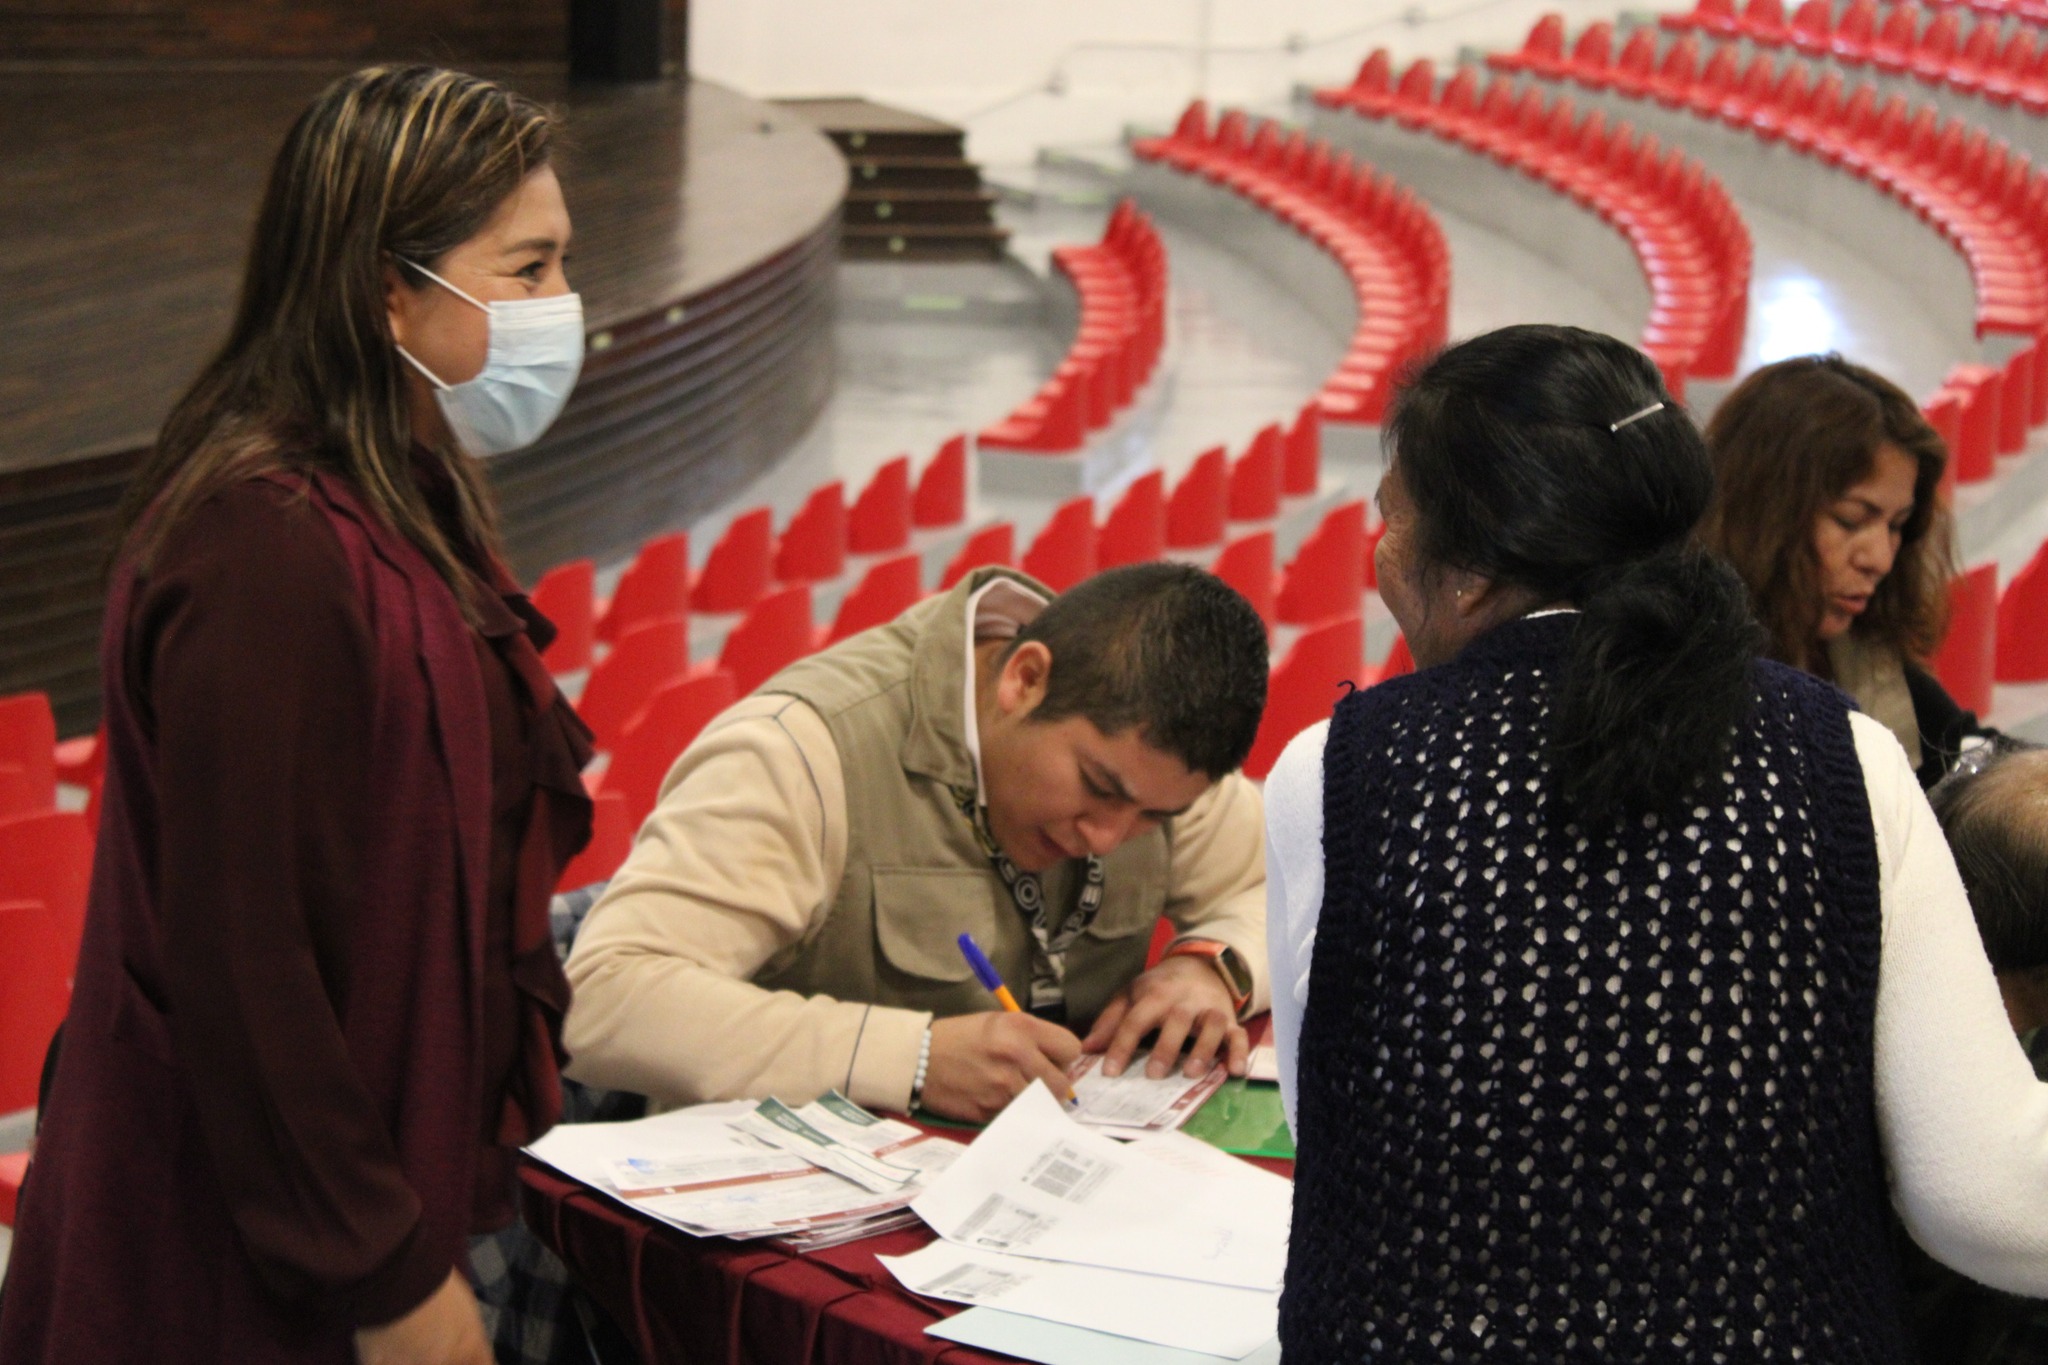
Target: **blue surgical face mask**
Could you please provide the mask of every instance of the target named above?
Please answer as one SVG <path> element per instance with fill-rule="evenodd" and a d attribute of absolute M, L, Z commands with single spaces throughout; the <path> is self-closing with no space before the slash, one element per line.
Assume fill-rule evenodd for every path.
<path fill-rule="evenodd" d="M 486 364 L 474 378 L 455 385 L 441 380 L 401 346 L 398 353 L 435 386 L 437 403 L 455 439 L 472 456 L 485 457 L 518 450 L 535 442 L 559 415 L 578 377 L 583 357 L 584 325 L 579 294 L 483 303 L 422 266 L 403 261 L 488 315 L 488 346 Z"/>

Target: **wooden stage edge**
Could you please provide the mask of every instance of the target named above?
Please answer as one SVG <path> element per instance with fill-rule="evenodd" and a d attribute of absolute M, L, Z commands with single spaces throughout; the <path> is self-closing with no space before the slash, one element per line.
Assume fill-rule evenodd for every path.
<path fill-rule="evenodd" d="M 111 516 L 159 421 L 224 333 L 266 167 L 292 116 L 340 68 L 300 66 L 222 70 L 67 68 L 0 75 L 0 123 L 27 133 L 0 150 L 0 292 L 15 308 L 0 344 L 0 694 L 38 688 L 50 693 L 63 734 L 88 730 L 99 717 L 98 644 Z M 800 116 L 702 80 L 607 88 L 571 87 L 556 69 L 489 73 L 561 110 L 566 144 L 557 156 L 576 229 L 571 271 L 590 325 L 585 371 L 563 417 L 540 445 L 490 462 L 514 569 L 526 581 L 563 559 L 622 555 L 651 533 L 692 521 L 789 448 L 830 396 L 839 217 L 848 171 L 833 145 Z"/>

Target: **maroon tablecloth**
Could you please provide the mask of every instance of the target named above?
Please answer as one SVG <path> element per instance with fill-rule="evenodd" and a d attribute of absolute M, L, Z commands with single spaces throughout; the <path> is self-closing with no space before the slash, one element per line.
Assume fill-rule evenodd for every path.
<path fill-rule="evenodd" d="M 911 1365 L 922 1362 L 956 1365 L 993 1365 L 1010 1360 L 923 1335 L 925 1326 L 960 1309 L 921 1299 L 904 1292 L 875 1257 L 912 1252 L 934 1239 L 926 1228 L 906 1229 L 799 1256 L 754 1243 L 695 1238 L 636 1213 L 529 1159 L 520 1171 L 525 1222 L 566 1262 L 577 1279 L 638 1345 L 646 1365 Z M 1255 1159 L 1255 1164 L 1291 1175 L 1292 1162 Z"/>

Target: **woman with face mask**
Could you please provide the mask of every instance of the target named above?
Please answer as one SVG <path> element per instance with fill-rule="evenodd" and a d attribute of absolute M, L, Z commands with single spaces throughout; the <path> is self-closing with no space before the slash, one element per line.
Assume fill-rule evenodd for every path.
<path fill-rule="evenodd" d="M 1716 410 L 1705 432 L 1716 473 L 1716 492 L 1699 534 L 1705 546 L 1728 561 L 1744 580 L 1768 636 L 1768 655 L 1837 683 L 1899 739 L 1925 788 L 1941 778 L 1972 738 L 1990 734 L 1943 690 L 1925 665 L 1946 627 L 1946 584 L 1952 570 L 1953 519 L 1937 495 L 1948 454 L 1941 439 L 1903 390 L 1866 368 L 1831 355 L 1794 358 L 1759 368 L 1734 389 Z"/>
<path fill-rule="evenodd" d="M 480 459 L 533 441 L 560 410 L 581 364 L 582 312 L 562 273 L 571 227 L 549 156 L 550 115 L 500 86 L 452 72 L 417 67 L 370 69 L 335 82 L 298 118 L 273 165 L 228 339 L 169 416 L 130 494 L 109 593 L 103 663 L 109 757 L 87 930 L 0 1309 L 0 1362 L 486 1362 L 491 1356 L 462 1267 L 470 1235 L 510 1221 L 514 1154 L 559 1116 L 559 1023 L 569 995 L 548 935 L 547 900 L 559 868 L 587 837 L 590 811 L 579 778 L 589 739 L 538 660 L 551 632 L 504 571 Z"/>

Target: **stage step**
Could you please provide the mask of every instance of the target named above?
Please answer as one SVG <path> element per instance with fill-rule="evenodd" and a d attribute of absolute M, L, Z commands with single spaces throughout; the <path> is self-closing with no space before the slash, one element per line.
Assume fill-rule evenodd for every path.
<path fill-rule="evenodd" d="M 856 98 L 793 98 L 777 102 L 822 129 L 847 159 L 851 181 L 842 212 L 842 255 L 852 259 L 946 260 L 1000 260 L 1006 252 L 1008 233 L 994 222 L 995 195 L 984 186 L 979 166 L 964 156 L 964 129 L 918 114 Z"/>

